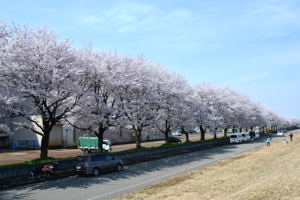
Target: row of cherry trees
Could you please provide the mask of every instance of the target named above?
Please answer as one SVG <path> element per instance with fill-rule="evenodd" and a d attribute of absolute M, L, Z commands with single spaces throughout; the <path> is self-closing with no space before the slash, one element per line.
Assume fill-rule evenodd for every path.
<path fill-rule="evenodd" d="M 287 120 L 281 118 L 272 112 L 253 102 L 248 98 L 229 88 L 222 88 L 205 83 L 194 86 L 190 85 L 178 74 L 168 72 L 160 66 L 152 64 L 143 57 L 124 56 L 115 53 L 96 51 L 90 48 L 84 49 L 73 49 L 69 40 L 59 40 L 55 34 L 45 29 L 35 30 L 29 27 L 13 27 L 0 23 L 0 105 L 9 110 L 17 116 L 22 117 L 32 123 L 20 124 L 42 136 L 41 151 L 40 158 L 48 157 L 48 150 L 49 137 L 53 126 L 59 122 L 65 121 L 76 127 L 87 131 L 99 137 L 99 146 L 102 146 L 103 135 L 109 128 L 125 126 L 131 129 L 136 139 L 136 146 L 141 148 L 141 137 L 146 127 L 156 128 L 164 135 L 166 142 L 168 136 L 172 130 L 179 129 L 185 134 L 188 141 L 188 130 L 199 127 L 201 131 L 201 139 L 204 140 L 206 128 L 223 128 L 226 132 L 228 128 L 252 128 L 256 126 L 275 126 L 287 124 Z"/>

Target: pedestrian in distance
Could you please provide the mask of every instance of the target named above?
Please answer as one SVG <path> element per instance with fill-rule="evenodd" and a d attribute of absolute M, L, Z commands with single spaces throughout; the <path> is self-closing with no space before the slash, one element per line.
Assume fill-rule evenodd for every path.
<path fill-rule="evenodd" d="M 267 137 L 266 141 L 266 145 L 269 146 L 270 146 L 271 142 L 271 138 L 269 137 Z"/>
<path fill-rule="evenodd" d="M 289 135 L 291 143 L 293 140 L 293 135 L 292 131 Z"/>

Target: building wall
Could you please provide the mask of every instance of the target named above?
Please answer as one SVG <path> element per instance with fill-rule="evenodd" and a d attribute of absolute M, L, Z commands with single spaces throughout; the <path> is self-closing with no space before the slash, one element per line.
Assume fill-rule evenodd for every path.
<path fill-rule="evenodd" d="M 32 126 L 36 128 L 31 122 L 20 117 L 16 117 L 14 118 L 10 118 L 6 119 L 6 123 L 9 127 L 11 131 L 9 134 L 9 143 L 11 148 L 16 149 L 14 148 L 27 149 L 35 149 L 40 147 L 41 143 L 41 136 L 35 133 L 30 130 L 25 128 L 21 128 L 18 124 L 27 124 L 28 126 Z"/>
<path fill-rule="evenodd" d="M 0 118 L 0 122 L 8 125 L 12 131 L 9 134 L 9 146 L 12 148 L 24 148 L 33 149 L 40 148 L 42 136 L 37 134 L 32 131 L 28 129 L 22 128 L 17 128 L 18 126 L 14 123 L 26 123 L 31 126 L 36 130 L 40 130 L 37 126 L 31 122 L 22 118 Z M 72 127 L 68 125 L 64 125 L 59 123 L 53 127 L 53 129 L 50 134 L 49 147 L 61 147 L 68 148 L 72 147 L 77 146 L 78 137 L 83 136 L 91 136 L 88 132 L 77 129 Z M 118 128 L 112 128 L 104 133 L 104 139 L 108 139 L 114 144 L 131 143 L 135 142 L 135 138 L 130 129 L 130 126 L 126 127 Z M 144 128 L 142 135 L 142 141 L 148 141 L 152 140 L 163 139 L 164 135 L 157 130 L 148 128 Z M 42 120 L 40 116 L 32 116 L 32 118 L 40 122 L 38 123 L 42 125 Z M 7 111 L 0 110 L 2 113 Z"/>
<path fill-rule="evenodd" d="M 134 139 L 129 129 L 123 128 L 113 128 L 106 131 L 105 132 L 103 138 L 111 141 L 112 144 L 128 143 L 134 141 Z M 78 142 L 78 138 L 83 136 L 94 136 L 96 135 L 89 133 L 91 132 L 81 130 L 79 129 L 75 129 L 75 142 L 77 146 Z"/>
<path fill-rule="evenodd" d="M 135 138 L 131 131 L 129 127 L 124 127 L 120 128 L 112 128 L 108 130 L 104 133 L 104 139 L 106 139 L 110 140 L 112 144 L 132 143 L 136 142 L 135 141 Z M 142 141 L 149 141 L 153 140 L 164 139 L 164 135 L 155 129 L 146 128 L 143 130 L 142 137 Z M 78 137 L 85 136 L 96 136 L 92 134 L 90 134 L 86 131 L 78 130 L 80 129 L 75 129 L 75 135 L 74 133 L 76 143 L 77 145 Z"/>
<path fill-rule="evenodd" d="M 9 143 L 8 147 L 15 149 L 36 149 L 40 148 L 41 144 L 42 136 L 34 132 L 29 129 L 23 128 L 18 125 L 22 124 L 26 124 L 26 126 L 31 127 L 35 130 L 40 131 L 40 128 L 35 124 L 21 117 L 16 117 L 12 118 L 0 118 L 0 123 L 7 125 L 10 129 L 8 143 Z M 73 147 L 74 143 L 72 130 L 68 137 L 65 138 L 69 139 L 66 143 L 64 140 L 64 132 L 63 124 L 56 124 L 53 128 L 50 134 L 49 147 Z M 42 120 L 40 116 L 32 116 L 31 118 L 39 122 L 37 123 L 42 124 Z M 8 115 L 7 111 L 1 110 L 0 111 L 3 115 L 4 112 L 7 116 Z M 4 141 L 1 142 L 4 143 Z"/>
<path fill-rule="evenodd" d="M 58 125 L 53 126 L 52 130 L 50 134 L 49 143 L 49 147 L 55 147 L 62 146 L 63 144 L 63 129 L 62 125 L 58 124 Z"/>

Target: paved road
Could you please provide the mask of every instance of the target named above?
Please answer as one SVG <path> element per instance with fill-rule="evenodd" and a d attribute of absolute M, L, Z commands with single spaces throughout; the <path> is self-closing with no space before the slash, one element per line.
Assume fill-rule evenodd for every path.
<path fill-rule="evenodd" d="M 194 169 L 205 166 L 239 153 L 251 150 L 263 144 L 260 140 L 255 142 L 232 145 L 228 145 L 210 149 L 176 156 L 132 165 L 128 166 L 121 172 L 106 173 L 98 177 L 77 177 L 75 176 L 62 179 L 39 183 L 34 185 L 30 185 L 8 190 L 4 190 L 0 191 L 0 199 L 3 200 L 33 199 L 46 200 L 54 200 L 58 199 L 69 200 L 96 200 L 107 199 L 146 187 L 162 180 Z"/>

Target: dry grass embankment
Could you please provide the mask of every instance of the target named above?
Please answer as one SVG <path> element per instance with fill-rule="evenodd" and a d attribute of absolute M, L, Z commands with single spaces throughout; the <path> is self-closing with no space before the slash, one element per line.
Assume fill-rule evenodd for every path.
<path fill-rule="evenodd" d="M 283 144 L 281 139 L 273 141 L 270 147 L 264 146 L 251 151 L 230 158 L 216 163 L 210 166 L 198 169 L 191 172 L 174 177 L 139 191 L 116 198 L 121 200 L 128 199 L 143 199 L 156 200 L 160 199 L 169 200 L 189 200 L 193 199 L 198 200 L 279 200 L 300 200 L 300 131 L 294 131 L 294 141 L 287 144 Z"/>

